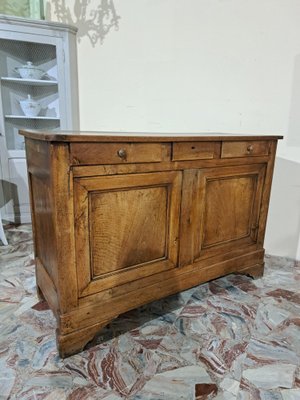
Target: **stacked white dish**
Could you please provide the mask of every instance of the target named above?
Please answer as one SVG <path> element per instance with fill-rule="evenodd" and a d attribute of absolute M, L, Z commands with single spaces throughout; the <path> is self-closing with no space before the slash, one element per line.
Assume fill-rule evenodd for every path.
<path fill-rule="evenodd" d="M 33 65 L 33 63 L 29 61 L 26 61 L 28 62 L 24 65 L 20 67 L 16 67 L 15 70 L 20 76 L 23 79 L 33 79 L 38 80 L 42 79 L 43 75 L 45 75 L 45 71 Z"/>

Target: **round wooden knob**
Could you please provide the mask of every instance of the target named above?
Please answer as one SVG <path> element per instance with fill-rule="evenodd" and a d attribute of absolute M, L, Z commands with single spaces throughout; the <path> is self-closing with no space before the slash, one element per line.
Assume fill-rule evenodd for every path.
<path fill-rule="evenodd" d="M 118 156 L 122 159 L 126 159 L 127 155 L 126 150 L 124 149 L 119 149 L 117 152 Z"/>
<path fill-rule="evenodd" d="M 247 152 L 250 153 L 253 151 L 253 145 L 248 145 L 247 148 Z"/>

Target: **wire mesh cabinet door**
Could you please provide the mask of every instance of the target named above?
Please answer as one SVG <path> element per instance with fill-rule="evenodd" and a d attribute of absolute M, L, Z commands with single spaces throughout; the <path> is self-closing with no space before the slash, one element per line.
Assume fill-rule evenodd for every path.
<path fill-rule="evenodd" d="M 78 108 L 76 39 L 76 28 L 61 24 L 42 21 L 35 21 L 6 16 L 0 19 L 0 76 L 1 80 L 0 119 L 0 150 L 2 177 L 5 182 L 4 188 L 5 194 L 4 199 L 3 218 L 13 222 L 30 222 L 30 215 L 24 140 L 18 133 L 19 129 L 34 129 L 51 130 L 64 129 L 68 130 L 79 129 Z"/>

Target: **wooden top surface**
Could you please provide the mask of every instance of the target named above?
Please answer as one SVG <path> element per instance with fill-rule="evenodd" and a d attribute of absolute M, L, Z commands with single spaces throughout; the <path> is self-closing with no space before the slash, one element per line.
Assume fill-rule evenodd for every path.
<path fill-rule="evenodd" d="M 120 132 L 78 131 L 49 131 L 27 130 L 20 130 L 19 133 L 27 138 L 52 142 L 163 142 L 200 141 L 220 141 L 255 140 L 272 140 L 283 139 L 282 135 L 253 134 L 231 133 L 214 133 L 210 132 L 188 133 L 162 133 L 140 132 Z"/>

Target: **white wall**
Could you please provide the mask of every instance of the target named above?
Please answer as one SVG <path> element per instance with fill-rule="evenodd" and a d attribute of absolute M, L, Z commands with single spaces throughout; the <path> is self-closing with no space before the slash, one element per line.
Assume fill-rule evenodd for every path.
<path fill-rule="evenodd" d="M 268 226 L 266 248 L 268 252 L 283 255 L 294 257 L 297 251 L 284 244 L 290 243 L 290 234 L 294 235 L 300 249 L 300 227 L 291 230 L 286 222 L 286 232 L 278 230 L 277 216 L 281 215 L 280 229 L 285 218 L 284 210 L 286 197 L 292 196 L 289 213 L 298 217 L 300 184 L 296 175 L 300 155 L 300 0 L 114 0 L 115 9 L 120 18 L 118 31 L 111 30 L 102 44 L 92 46 L 87 36 L 83 37 L 78 45 L 80 116 L 82 130 L 166 131 L 181 132 L 213 131 L 284 134 L 286 139 L 279 146 L 278 154 L 284 158 L 295 160 L 295 171 L 290 164 L 287 171 L 285 163 L 279 163 L 274 179 L 274 188 L 271 203 L 272 228 Z M 78 0 L 66 0 L 74 22 L 82 32 L 86 26 L 83 16 L 76 22 L 74 3 L 80 5 Z M 55 20 L 53 2 L 47 1 L 46 6 L 48 18 Z M 92 0 L 91 8 L 100 4 L 100 0 Z M 290 180 L 285 180 L 285 174 L 289 173 Z M 284 246 L 278 245 L 282 237 Z"/>
<path fill-rule="evenodd" d="M 276 161 L 271 200 L 268 218 L 268 222 L 265 243 L 265 248 L 270 254 L 287 256 L 300 260 L 300 162 L 296 162 L 286 158 L 278 157 Z"/>

